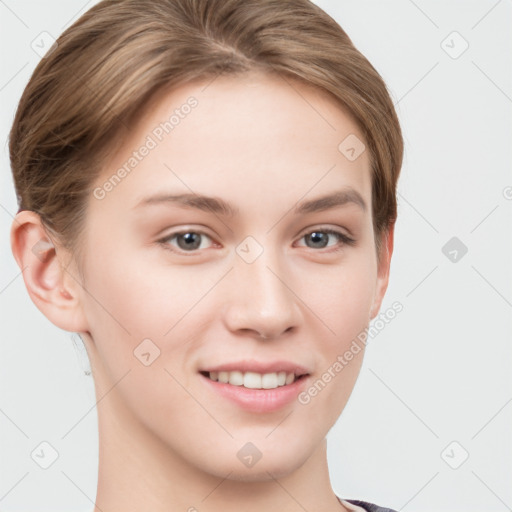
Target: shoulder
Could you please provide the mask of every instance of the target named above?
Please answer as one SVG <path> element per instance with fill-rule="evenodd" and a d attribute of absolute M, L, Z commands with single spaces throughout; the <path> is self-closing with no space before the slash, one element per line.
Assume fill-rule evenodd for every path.
<path fill-rule="evenodd" d="M 351 509 L 355 511 L 363 510 L 366 512 L 396 512 L 395 510 L 388 508 L 379 506 L 375 504 L 364 501 L 358 500 L 347 499 L 345 500 L 340 500 L 344 505 L 351 504 L 357 506 Z"/>

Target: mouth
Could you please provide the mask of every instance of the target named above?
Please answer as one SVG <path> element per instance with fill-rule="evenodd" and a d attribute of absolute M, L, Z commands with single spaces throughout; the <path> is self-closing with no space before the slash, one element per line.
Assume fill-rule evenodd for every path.
<path fill-rule="evenodd" d="M 253 361 L 243 361 L 200 370 L 201 379 L 212 394 L 212 401 L 218 397 L 222 400 L 227 400 L 241 409 L 255 413 L 270 413 L 281 409 L 294 403 L 298 395 L 305 387 L 311 374 L 304 368 L 288 362 L 260 363 Z"/>
<path fill-rule="evenodd" d="M 305 378 L 309 374 L 305 373 L 297 374 L 293 372 L 289 372 L 283 371 L 267 373 L 261 373 L 249 371 L 244 372 L 239 370 L 233 371 L 201 371 L 200 373 L 211 380 L 216 382 L 238 386 L 250 389 L 275 389 L 281 387 L 288 386 L 301 379 Z"/>

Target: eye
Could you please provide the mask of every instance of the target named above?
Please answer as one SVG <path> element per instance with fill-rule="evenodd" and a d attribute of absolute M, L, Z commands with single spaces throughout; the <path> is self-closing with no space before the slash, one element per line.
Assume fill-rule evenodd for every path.
<path fill-rule="evenodd" d="M 166 249 L 179 253 L 191 253 L 198 252 L 199 250 L 208 248 L 208 243 L 202 243 L 206 240 L 210 240 L 210 246 L 212 246 L 212 238 L 204 232 L 192 230 L 183 230 L 178 232 L 172 233 L 164 238 L 156 241 Z M 323 249 L 327 247 L 335 247 L 330 251 L 335 252 L 341 250 L 346 245 L 354 245 L 356 241 L 346 235 L 342 232 L 329 228 L 319 228 L 304 234 L 300 239 L 305 239 L 307 247 L 314 249 Z M 333 238 L 335 243 L 329 243 Z"/>
<path fill-rule="evenodd" d="M 189 230 L 176 232 L 169 235 L 162 239 L 158 240 L 158 243 L 162 244 L 164 248 L 178 252 L 182 251 L 185 252 L 193 252 L 197 250 L 206 248 L 203 242 L 205 239 L 212 240 L 207 234 L 199 231 Z M 172 245 L 177 246 L 178 250 L 171 248 Z M 176 239 L 176 244 L 171 243 Z"/>
<path fill-rule="evenodd" d="M 334 246 L 336 247 L 333 252 L 340 250 L 346 245 L 350 245 L 351 246 L 355 244 L 355 240 L 341 232 L 330 228 L 321 228 L 308 232 L 300 238 L 311 242 L 311 245 L 306 245 L 309 247 L 315 249 L 321 249 Z M 338 242 L 333 244 L 329 244 L 329 238 L 337 238 Z"/>

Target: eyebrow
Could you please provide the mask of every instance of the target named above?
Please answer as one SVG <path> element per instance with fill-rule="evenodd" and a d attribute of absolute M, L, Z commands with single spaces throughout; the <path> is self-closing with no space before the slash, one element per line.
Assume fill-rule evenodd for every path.
<path fill-rule="evenodd" d="M 165 193 L 154 195 L 143 199 L 133 208 L 138 208 L 143 206 L 159 204 L 171 204 L 176 203 L 182 206 L 211 212 L 225 216 L 232 217 L 238 214 L 239 210 L 220 198 L 190 193 L 178 194 L 174 195 Z"/>
<path fill-rule="evenodd" d="M 221 198 L 190 193 L 178 194 L 168 194 L 164 193 L 155 195 L 142 199 L 133 209 L 149 205 L 162 204 L 176 204 L 186 207 L 214 213 L 228 217 L 232 217 L 239 214 L 239 209 L 233 206 Z M 357 204 L 365 213 L 367 210 L 367 205 L 361 194 L 351 187 L 346 188 L 321 197 L 299 203 L 294 208 L 294 213 L 298 215 L 317 212 L 324 211 L 349 204 Z"/>
<path fill-rule="evenodd" d="M 337 191 L 322 197 L 300 203 L 294 208 L 294 213 L 298 214 L 302 214 L 322 211 L 349 204 L 357 204 L 365 213 L 367 210 L 367 206 L 365 201 L 359 192 L 349 186 L 345 189 Z"/>

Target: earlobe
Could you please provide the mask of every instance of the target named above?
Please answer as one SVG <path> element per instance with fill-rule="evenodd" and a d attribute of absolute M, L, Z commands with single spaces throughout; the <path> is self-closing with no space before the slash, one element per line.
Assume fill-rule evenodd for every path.
<path fill-rule="evenodd" d="M 11 230 L 11 248 L 15 259 L 22 272 L 26 288 L 32 300 L 39 310 L 53 323 L 61 329 L 72 332 L 81 332 L 87 330 L 87 326 L 80 302 L 81 294 L 76 279 L 66 275 L 68 271 L 65 267 L 63 261 L 65 255 L 69 256 L 63 249 L 56 245 L 46 231 L 38 214 L 31 211 L 25 210 L 18 213 L 13 222 Z"/>
<path fill-rule="evenodd" d="M 374 319 L 377 315 L 379 311 L 388 286 L 391 260 L 394 242 L 394 223 L 387 231 L 383 233 L 382 238 L 381 253 L 378 263 L 377 280 L 374 298 L 370 314 L 370 320 Z"/>

